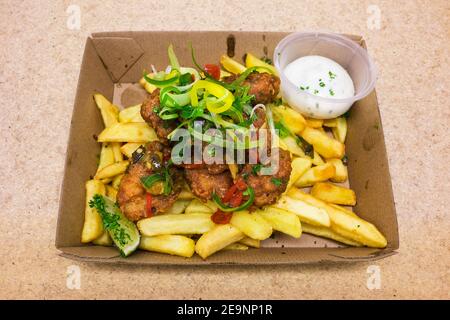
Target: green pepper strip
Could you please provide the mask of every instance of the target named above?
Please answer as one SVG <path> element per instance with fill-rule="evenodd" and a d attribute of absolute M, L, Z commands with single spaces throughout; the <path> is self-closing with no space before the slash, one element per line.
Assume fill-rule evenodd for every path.
<path fill-rule="evenodd" d="M 175 76 L 172 77 L 168 79 L 162 80 L 156 80 L 151 78 L 146 74 L 143 75 L 144 79 L 149 83 L 161 88 L 161 87 L 165 87 L 173 84 L 177 82 L 180 76 L 180 72 L 178 70 L 174 69 L 173 71 L 175 72 Z"/>
<path fill-rule="evenodd" d="M 245 192 L 249 195 L 249 196 L 248 200 L 244 203 L 241 205 L 237 207 L 230 207 L 222 203 L 222 202 L 219 196 L 215 193 L 212 194 L 212 197 L 215 202 L 218 206 L 221 211 L 226 212 L 241 211 L 246 209 L 253 204 L 255 196 L 255 194 L 253 188 L 249 187 L 248 186 Z"/>

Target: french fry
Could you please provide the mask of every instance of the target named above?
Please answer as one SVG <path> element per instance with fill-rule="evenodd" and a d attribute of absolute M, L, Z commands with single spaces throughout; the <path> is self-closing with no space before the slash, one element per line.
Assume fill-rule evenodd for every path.
<path fill-rule="evenodd" d="M 348 171 L 347 167 L 343 164 L 342 160 L 338 159 L 327 159 L 327 163 L 331 163 L 335 168 L 335 175 L 331 178 L 329 179 L 333 182 L 337 182 L 338 183 L 347 181 L 348 177 Z"/>
<path fill-rule="evenodd" d="M 203 213 L 210 214 L 214 213 L 217 209 L 217 208 L 216 205 L 214 209 L 213 204 L 211 201 L 207 202 L 202 202 L 201 200 L 197 199 L 193 199 L 186 208 L 185 210 L 185 214 L 190 214 Z"/>
<path fill-rule="evenodd" d="M 114 201 L 116 201 L 116 197 L 117 197 L 118 190 L 109 185 L 105 185 L 106 191 L 106 195 L 111 199 Z"/>
<path fill-rule="evenodd" d="M 86 190 L 85 213 L 85 218 L 81 238 L 81 243 L 87 243 L 92 241 L 100 237 L 104 231 L 102 219 L 100 215 L 95 208 L 90 208 L 89 202 L 95 194 L 106 195 L 105 187 L 101 181 L 97 180 L 88 180 L 85 185 Z"/>
<path fill-rule="evenodd" d="M 325 121 L 321 119 L 307 118 L 306 121 L 307 126 L 311 127 L 312 128 L 321 128 L 324 122 Z"/>
<path fill-rule="evenodd" d="M 254 213 L 259 215 L 264 219 L 271 225 L 273 229 L 289 235 L 295 238 L 299 238 L 301 236 L 302 230 L 301 224 L 298 216 L 294 213 L 274 207 L 269 206 L 264 210 L 259 210 Z"/>
<path fill-rule="evenodd" d="M 130 159 L 132 158 L 132 154 L 140 147 L 144 144 L 140 143 L 136 143 L 128 142 L 130 143 L 126 143 L 121 146 L 120 150 L 124 156 L 125 154 L 125 156 Z"/>
<path fill-rule="evenodd" d="M 311 205 L 326 211 L 331 222 L 331 229 L 342 236 L 370 247 L 379 248 L 386 248 L 387 242 L 385 238 L 374 225 L 360 218 L 355 214 L 348 214 L 343 210 L 335 208 L 316 198 L 297 189 L 292 188 L 288 193 L 288 195 L 296 199 L 304 201 Z"/>
<path fill-rule="evenodd" d="M 321 157 L 317 152 L 317 151 L 314 150 L 313 153 L 313 157 L 312 161 L 313 165 L 318 166 L 325 164 L 324 160 Z"/>
<path fill-rule="evenodd" d="M 220 59 L 220 62 L 224 68 L 226 70 L 234 74 L 239 74 L 245 71 L 246 69 L 246 67 L 226 55 L 222 55 Z"/>
<path fill-rule="evenodd" d="M 305 153 L 304 152 L 297 143 L 294 137 L 289 135 L 280 139 L 280 147 L 285 150 L 288 151 L 294 155 L 300 157 L 305 157 Z"/>
<path fill-rule="evenodd" d="M 335 139 L 331 138 L 325 133 L 317 129 L 314 129 L 309 127 L 305 127 L 305 128 L 300 134 L 304 140 L 313 145 L 314 149 L 322 156 L 325 158 L 342 158 L 345 152 L 345 148 L 344 144 Z"/>
<path fill-rule="evenodd" d="M 350 246 L 360 247 L 363 245 L 362 244 L 352 240 L 344 237 L 334 231 L 330 228 L 322 227 L 315 226 L 304 223 L 302 225 L 303 232 L 330 239 L 346 244 Z"/>
<path fill-rule="evenodd" d="M 230 224 L 242 231 L 245 235 L 251 238 L 258 240 L 264 240 L 270 237 L 273 231 L 271 225 L 265 220 L 260 216 L 256 214 L 252 214 L 247 211 L 238 211 L 233 213 L 233 215 L 230 221 Z"/>
<path fill-rule="evenodd" d="M 101 94 L 97 93 L 98 94 L 94 94 L 94 99 L 101 113 L 105 127 L 109 127 L 112 125 L 116 124 L 118 121 L 119 108 L 118 107 L 114 105 Z"/>
<path fill-rule="evenodd" d="M 106 178 L 110 178 L 123 173 L 125 172 L 129 164 L 129 161 L 120 161 L 122 162 L 117 162 L 110 165 L 102 169 L 98 172 L 97 173 L 94 178 L 98 180 L 104 179 Z"/>
<path fill-rule="evenodd" d="M 283 119 L 283 124 L 291 133 L 295 134 L 299 134 L 305 129 L 306 125 L 306 121 L 304 117 L 299 113 L 291 108 L 282 105 L 280 106 L 275 106 L 271 108 L 273 112 L 277 117 L 279 119 Z"/>
<path fill-rule="evenodd" d="M 157 89 L 158 88 L 154 85 L 149 83 L 142 77 L 139 82 L 142 87 L 149 93 L 151 94 L 153 91 Z M 152 77 L 153 75 L 153 73 L 149 73 L 151 74 L 147 74 L 147 76 Z"/>
<path fill-rule="evenodd" d="M 103 246 L 111 246 L 112 244 L 112 240 L 110 236 L 108 231 L 104 230 L 101 236 L 98 238 L 92 241 L 93 244 Z"/>
<path fill-rule="evenodd" d="M 315 183 L 325 181 L 335 176 L 335 168 L 331 163 L 326 163 L 326 164 L 318 166 L 313 167 L 308 170 L 295 182 L 295 186 L 300 187 L 304 187 L 311 186 Z"/>
<path fill-rule="evenodd" d="M 120 174 L 116 176 L 115 176 L 112 182 L 112 187 L 118 190 L 120 186 L 121 179 L 123 178 L 124 174 Z"/>
<path fill-rule="evenodd" d="M 326 202 L 331 203 L 343 205 L 354 206 L 356 203 L 356 196 L 355 192 L 351 189 L 346 188 L 342 187 L 329 183 L 320 182 L 314 185 L 311 190 L 311 195 L 317 198 Z"/>
<path fill-rule="evenodd" d="M 137 105 L 128 107 L 120 111 L 118 116 L 119 122 L 123 123 L 138 122 L 145 122 L 145 121 L 142 117 L 140 112 L 141 110 L 141 103 Z"/>
<path fill-rule="evenodd" d="M 159 235 L 149 237 L 145 236 L 141 237 L 139 248 L 144 250 L 162 253 L 184 257 L 189 258 L 194 254 L 195 250 L 195 242 L 188 237 L 180 235 Z"/>
<path fill-rule="evenodd" d="M 286 191 L 290 189 L 294 184 L 305 172 L 311 168 L 311 162 L 312 161 L 307 158 L 294 158 L 291 163 L 292 168 L 288 184 L 286 188 Z"/>
<path fill-rule="evenodd" d="M 177 199 L 171 208 L 167 209 L 169 210 L 164 213 L 166 214 L 182 214 L 191 201 L 189 200 L 183 200 Z"/>
<path fill-rule="evenodd" d="M 220 72 L 220 79 L 222 79 L 226 77 L 231 76 L 232 74 L 226 71 L 221 69 Z"/>
<path fill-rule="evenodd" d="M 114 163 L 114 153 L 110 143 L 102 143 L 102 146 L 100 154 L 98 167 L 97 172 L 98 172 L 105 167 L 106 167 Z"/>
<path fill-rule="evenodd" d="M 329 206 L 338 210 L 342 211 L 342 212 L 354 217 L 358 217 L 353 211 L 349 210 L 348 209 L 335 204 L 330 204 L 332 203 L 328 204 Z"/>
<path fill-rule="evenodd" d="M 192 192 L 191 192 L 189 188 L 183 188 L 180 193 L 178 197 L 179 200 L 191 200 L 195 198 L 195 197 Z"/>
<path fill-rule="evenodd" d="M 160 215 L 140 220 L 137 223 L 138 228 L 143 236 L 152 236 L 166 234 L 202 234 L 209 231 L 214 227 L 214 223 L 212 222 L 210 214 L 200 213 L 191 214 L 165 215 Z"/>
<path fill-rule="evenodd" d="M 237 164 L 231 163 L 233 164 L 228 164 L 229 169 L 233 180 L 235 180 L 237 176 L 239 169 Z"/>
<path fill-rule="evenodd" d="M 120 149 L 121 147 L 121 143 L 114 142 L 116 143 L 111 143 L 111 147 L 113 151 L 114 157 L 114 161 L 117 162 L 123 161 L 123 155 Z"/>
<path fill-rule="evenodd" d="M 237 242 L 241 240 L 245 237 L 244 233 L 237 228 L 228 223 L 224 225 L 216 225 L 209 231 L 203 234 L 198 240 L 195 247 L 195 251 L 204 259 L 216 252 L 224 248 L 230 244 Z"/>
<path fill-rule="evenodd" d="M 99 142 L 133 142 L 140 143 L 144 142 L 157 141 L 158 139 L 154 130 L 145 123 L 117 123 L 106 128 L 99 134 L 98 139 Z"/>
<path fill-rule="evenodd" d="M 260 240 L 253 239 L 249 237 L 245 237 L 239 241 L 241 243 L 249 247 L 259 248 L 260 246 Z"/>
<path fill-rule="evenodd" d="M 285 210 L 293 213 L 297 215 L 302 223 L 305 222 L 314 225 L 326 227 L 330 227 L 330 219 L 326 211 L 326 210 L 317 207 L 299 199 L 297 199 L 287 195 L 282 195 L 276 204 L 272 205 L 273 207 Z M 295 188 L 291 188 L 289 194 L 294 190 L 299 190 Z"/>
<path fill-rule="evenodd" d="M 239 250 L 243 251 L 248 250 L 248 246 L 245 245 L 239 242 L 236 242 L 229 245 L 222 249 L 225 250 Z"/>
<path fill-rule="evenodd" d="M 269 72 L 273 74 L 278 75 L 278 73 L 275 67 L 263 61 L 252 54 L 247 52 L 245 60 L 246 66 L 247 68 L 254 67 L 265 67 L 265 68 L 269 69 L 269 71 L 265 69 L 262 68 L 257 70 L 260 72 Z"/>
<path fill-rule="evenodd" d="M 334 134 L 335 139 L 344 144 L 347 132 L 347 122 L 345 117 L 339 117 L 333 119 L 325 120 L 324 125 L 325 126 L 332 128 L 333 136 Z"/>

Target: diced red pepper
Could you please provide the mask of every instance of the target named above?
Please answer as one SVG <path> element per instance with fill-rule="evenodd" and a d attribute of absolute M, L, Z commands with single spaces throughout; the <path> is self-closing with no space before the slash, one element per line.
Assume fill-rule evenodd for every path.
<path fill-rule="evenodd" d="M 242 204 L 243 198 L 243 193 L 241 192 L 237 192 L 232 198 L 229 202 L 229 205 L 232 207 L 237 207 Z"/>
<path fill-rule="evenodd" d="M 232 215 L 231 211 L 230 213 L 224 212 L 220 210 L 218 210 L 211 216 L 211 220 L 216 224 L 227 224 L 230 222 Z"/>
<path fill-rule="evenodd" d="M 146 213 L 146 217 L 151 217 L 153 216 L 152 205 L 152 195 L 148 193 L 146 193 L 146 208 L 145 206 Z"/>
<path fill-rule="evenodd" d="M 207 73 L 212 77 L 217 80 L 221 79 L 220 78 L 220 68 L 218 65 L 212 64 L 205 64 L 204 68 Z"/>
<path fill-rule="evenodd" d="M 232 185 L 227 191 L 222 199 L 222 202 L 227 203 L 231 200 L 233 196 L 236 192 L 237 191 L 237 187 L 236 185 Z"/>

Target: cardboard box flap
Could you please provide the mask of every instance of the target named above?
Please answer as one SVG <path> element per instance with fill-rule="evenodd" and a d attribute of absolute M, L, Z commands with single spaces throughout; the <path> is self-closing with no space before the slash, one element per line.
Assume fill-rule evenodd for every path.
<path fill-rule="evenodd" d="M 118 82 L 121 78 L 136 62 L 144 53 L 144 51 L 138 43 L 133 38 L 121 37 L 92 37 L 92 41 L 98 54 L 111 78 L 113 82 Z"/>

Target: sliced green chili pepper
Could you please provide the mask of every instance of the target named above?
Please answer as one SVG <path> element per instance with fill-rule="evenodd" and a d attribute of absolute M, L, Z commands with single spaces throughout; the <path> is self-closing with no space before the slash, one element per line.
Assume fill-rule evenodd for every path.
<path fill-rule="evenodd" d="M 248 200 L 241 205 L 237 207 L 230 207 L 222 203 L 222 202 L 219 196 L 215 193 L 213 193 L 212 197 L 215 202 L 218 206 L 221 211 L 226 212 L 241 211 L 246 209 L 252 205 L 254 201 L 255 195 L 253 188 L 249 187 L 247 187 L 247 188 L 244 192 L 244 194 L 249 196 Z"/>

